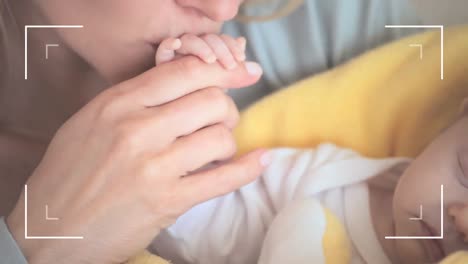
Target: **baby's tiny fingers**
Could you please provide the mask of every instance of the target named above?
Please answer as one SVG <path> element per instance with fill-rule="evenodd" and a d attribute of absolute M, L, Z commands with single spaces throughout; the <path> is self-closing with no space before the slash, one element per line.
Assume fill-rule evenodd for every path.
<path fill-rule="evenodd" d="M 222 35 L 220 36 L 236 59 L 236 60 L 240 61 L 244 61 L 245 59 L 245 54 L 243 45 L 241 41 L 236 40 L 231 37 L 227 35 Z"/>
<path fill-rule="evenodd" d="M 237 63 L 233 55 L 228 47 L 228 46 L 222 39 L 219 35 L 211 34 L 207 34 L 209 35 L 204 35 L 202 38 L 211 48 L 214 52 L 219 62 L 227 69 L 234 69 L 237 65 Z"/>
<path fill-rule="evenodd" d="M 182 45 L 178 51 L 177 49 L 177 53 L 184 55 L 193 55 L 198 57 L 202 60 L 207 63 L 212 63 L 216 61 L 216 57 L 215 54 L 211 48 L 204 40 L 199 37 L 191 34 L 187 34 L 181 37 Z"/>
<path fill-rule="evenodd" d="M 175 50 L 179 49 L 181 46 L 181 40 L 177 38 L 169 38 L 164 40 L 163 40 L 158 47 L 157 52 L 156 50 L 155 61 L 156 65 L 157 65 L 173 60 L 175 56 Z"/>
<path fill-rule="evenodd" d="M 244 37 L 240 37 L 236 39 L 237 42 L 240 46 L 243 52 L 245 52 L 246 46 L 246 39 Z"/>

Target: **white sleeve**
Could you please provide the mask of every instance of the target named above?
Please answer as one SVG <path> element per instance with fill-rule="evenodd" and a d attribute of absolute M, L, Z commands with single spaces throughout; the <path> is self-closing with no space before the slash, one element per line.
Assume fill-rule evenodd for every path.
<path fill-rule="evenodd" d="M 9 230 L 3 217 L 0 217 L 0 257 L 1 263 L 10 264 L 26 264 L 28 263 L 26 259 Z"/>
<path fill-rule="evenodd" d="M 326 229 L 326 219 L 325 212 L 320 202 L 315 199 L 303 199 L 294 201 L 284 209 L 276 216 L 269 229 L 264 240 L 262 249 L 258 264 L 283 264 L 287 263 L 302 264 L 324 264 L 326 263 L 322 240 Z"/>
<path fill-rule="evenodd" d="M 314 196 L 325 190 L 348 184 L 359 182 L 374 175 L 383 170 L 392 166 L 402 159 L 389 159 L 375 160 L 363 158 L 351 150 L 339 148 L 330 144 L 323 144 L 315 150 L 283 149 L 274 150 L 272 163 L 261 177 L 237 191 L 201 204 L 191 209 L 177 220 L 175 224 L 162 232 L 154 241 L 151 248 L 161 256 L 177 264 L 190 263 L 242 264 L 255 263 L 258 259 L 266 232 L 276 214 L 293 200 Z"/>

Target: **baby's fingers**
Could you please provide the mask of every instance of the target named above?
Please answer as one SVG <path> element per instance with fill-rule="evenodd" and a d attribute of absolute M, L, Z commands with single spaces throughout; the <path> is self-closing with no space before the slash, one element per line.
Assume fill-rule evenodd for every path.
<path fill-rule="evenodd" d="M 177 54 L 188 55 L 192 55 L 196 56 L 202 60 L 207 63 L 212 63 L 216 61 L 216 57 L 215 54 L 211 48 L 204 40 L 199 37 L 191 34 L 187 34 L 181 37 L 182 45 L 178 51 L 177 49 Z"/>
<path fill-rule="evenodd" d="M 175 56 L 175 50 L 179 49 L 181 46 L 181 40 L 176 38 L 168 38 L 161 42 L 156 52 L 155 59 L 156 66 L 157 65 L 173 60 Z"/>
<path fill-rule="evenodd" d="M 237 62 L 232 53 L 226 42 L 218 35 L 213 34 L 210 34 L 202 36 L 203 40 L 209 45 L 215 54 L 220 64 L 227 69 L 233 69 L 237 66 Z"/>
<path fill-rule="evenodd" d="M 242 38 L 234 39 L 227 35 L 220 35 L 221 38 L 225 43 L 237 61 L 244 61 L 246 57 L 245 54 L 245 47 L 246 43 L 245 38 L 240 37 Z"/>

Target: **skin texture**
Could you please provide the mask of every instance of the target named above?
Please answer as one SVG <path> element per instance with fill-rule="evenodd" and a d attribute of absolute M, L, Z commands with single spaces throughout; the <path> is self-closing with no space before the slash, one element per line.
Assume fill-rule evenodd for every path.
<path fill-rule="evenodd" d="M 213 63 L 217 61 L 227 69 L 232 70 L 237 66 L 237 62 L 245 61 L 245 49 L 246 41 L 243 37 L 236 39 L 226 35 L 207 34 L 202 36 L 198 36 L 190 34 L 186 34 L 179 38 L 169 38 L 162 41 L 157 50 L 155 59 L 157 65 L 171 61 L 181 56 L 188 55 L 196 56 L 206 63 Z"/>
<path fill-rule="evenodd" d="M 28 234 L 66 235 L 70 233 L 85 236 L 85 241 L 24 240 L 24 194 L 7 220 L 11 231 L 30 263 L 52 263 L 67 256 L 68 263 L 120 263 L 145 247 L 160 230 L 172 223 L 181 214 L 198 203 L 233 190 L 251 181 L 262 172 L 263 166 L 259 160 L 262 151 L 256 151 L 245 157 L 223 166 L 196 173 L 190 172 L 212 161 L 229 158 L 236 149 L 229 129 L 236 123 L 237 116 L 233 105 L 219 88 L 199 88 L 241 83 L 258 78 L 247 74 L 243 68 L 237 67 L 238 80 L 218 65 L 207 65 L 193 57 L 187 57 L 158 67 L 140 76 L 107 90 L 81 110 L 62 126 L 52 141 L 44 158 L 27 182 L 29 191 Z M 207 80 L 198 78 L 199 84 L 185 85 L 184 72 L 164 80 L 165 85 L 181 88 L 177 90 L 162 89 L 155 81 L 160 81 L 170 72 L 176 72 L 187 64 L 191 66 L 201 65 L 211 69 L 216 79 Z M 173 130 L 164 129 L 177 122 L 183 109 L 201 118 L 194 118 Z M 61 219 L 53 222 L 44 220 L 44 204 L 48 204 L 49 211 Z M 209 105 L 214 109 L 208 117 L 202 113 L 204 105 Z M 190 93 L 179 100 L 170 101 L 179 94 Z M 197 70 L 189 74 L 194 77 L 199 75 Z M 188 102 L 192 107 L 180 108 Z M 160 140 L 153 140 L 156 132 Z M 169 117 L 168 112 L 176 113 Z M 207 126 L 210 122 L 217 125 Z M 202 146 L 201 141 L 207 142 Z M 203 146 L 204 152 L 199 151 Z"/>
<path fill-rule="evenodd" d="M 103 0 L 90 2 L 82 0 L 67 3 L 60 0 L 53 0 L 39 1 L 35 0 L 36 4 L 45 15 L 51 24 L 84 24 L 84 30 L 65 30 L 59 31 L 61 38 L 82 58 L 95 68 L 102 75 L 114 82 L 121 81 L 140 73 L 154 63 L 153 57 L 157 45 L 164 39 L 168 37 L 179 37 L 187 33 L 198 35 L 218 32 L 223 22 L 233 18 L 237 13 L 241 0 L 195 0 L 140 0 L 136 3 L 131 3 L 125 0 Z M 118 53 L 118 60 L 114 57 Z"/>
<path fill-rule="evenodd" d="M 7 217 L 7 225 L 30 263 L 53 263 L 63 259 L 68 263 L 121 263 L 148 245 L 161 229 L 174 222 L 178 216 L 196 204 L 232 191 L 256 178 L 269 160 L 264 150 L 255 151 L 237 160 L 229 160 L 236 150 L 231 131 L 238 121 L 238 109 L 222 89 L 249 86 L 260 78 L 262 71 L 257 63 L 243 61 L 243 40 L 238 43 L 231 38 L 215 35 L 222 23 L 235 15 L 241 2 L 237 0 L 209 1 L 143 0 L 138 5 L 128 1 L 36 1 L 34 6 L 28 1 L 11 1 L 12 9 L 20 28 L 28 24 L 84 24 L 83 30 L 36 30 L 29 35 L 30 54 L 29 61 L 30 80 L 21 82 L 15 89 L 35 88 L 23 93 L 31 95 L 34 101 L 11 92 L 11 103 L 1 107 L 11 114 L 5 121 L 0 136 L 11 148 L 14 154 L 35 169 L 27 174 L 16 169 L 20 163 L 15 160 L 12 165 L 2 161 L 2 166 L 10 166 L 12 174 L 6 179 L 18 179 L 17 183 L 8 182 L 11 195 L 7 196 L 2 192 L 1 202 L 14 195 L 26 180 L 28 187 L 28 235 L 83 235 L 85 240 L 24 240 L 24 192 L 20 197 L 13 210 Z M 181 38 L 181 47 L 174 52 L 174 58 L 166 58 L 155 68 L 156 50 L 162 40 L 169 38 Z M 206 64 L 199 57 L 193 43 L 199 42 L 201 38 L 216 56 L 216 62 Z M 57 64 L 45 62 L 38 48 L 45 43 L 58 43 L 62 47 L 48 57 Z M 49 214 L 61 220 L 57 221 L 45 221 L 44 206 L 48 204 Z M 215 161 L 227 161 L 203 170 L 198 169 Z M 61 98 L 60 104 L 51 103 L 51 98 Z M 176 59 L 176 55 L 195 55 Z M 189 36 L 200 36 L 190 38 L 195 41 L 184 41 Z M 161 10 L 157 16 L 153 10 Z"/>
<path fill-rule="evenodd" d="M 0 166 L 2 170 L 0 177 L 0 215 L 6 215 L 13 207 L 26 181 L 43 156 L 52 138 L 61 125 L 86 104 L 106 89 L 120 82 L 136 76 L 155 66 L 155 53 L 160 41 L 168 37 L 203 36 L 217 33 L 223 22 L 233 17 L 242 1 L 238 0 L 208 1 L 185 1 L 163 0 L 153 1 L 139 0 L 138 4 L 125 1 L 87 1 L 83 0 L 66 3 L 62 1 L 41 1 L 17 0 L 8 2 L 12 13 L 19 30 L 25 25 L 60 24 L 82 24 L 85 28 L 67 30 L 35 29 L 28 32 L 28 62 L 29 80 L 25 81 L 21 75 L 23 70 L 22 49 L 11 56 L 19 60 L 9 65 L 12 71 L 18 73 L 18 79 L 0 88 L 3 98 L 9 98 L 0 104 Z M 14 34 L 8 37 L 11 47 L 23 47 L 22 30 L 17 39 Z M 48 61 L 44 57 L 44 43 L 60 44 L 60 47 L 51 49 Z"/>
<path fill-rule="evenodd" d="M 2 174 L 0 178 L 0 214 L 7 215 L 17 199 L 27 179 L 32 199 L 30 216 L 34 219 L 35 226 L 29 226 L 31 233 L 39 235 L 39 230 L 52 234 L 74 234 L 87 236 L 86 243 L 79 241 L 23 241 L 23 195 L 6 221 L 31 263 L 54 263 L 73 252 L 83 259 L 67 259 L 67 263 L 112 263 L 121 261 L 143 247 L 145 243 L 186 208 L 213 195 L 232 190 L 254 178 L 263 169 L 259 165 L 260 152 L 253 153 L 237 162 L 231 162 L 203 176 L 181 178 L 188 171 L 177 171 L 174 167 L 189 171 L 202 163 L 227 158 L 233 150 L 230 129 L 236 120 L 237 110 L 232 108 L 232 103 L 219 89 L 253 84 L 262 72 L 251 63 L 249 69 L 256 69 L 253 74 L 246 74 L 246 64 L 240 62 L 238 68 L 228 71 L 216 64 L 206 66 L 193 57 L 165 63 L 158 69 L 153 70 L 156 50 L 163 39 L 192 35 L 202 37 L 216 35 L 223 22 L 235 16 L 242 0 L 145 0 L 131 1 L 121 0 L 73 1 L 51 0 L 10 0 L 9 3 L 19 29 L 31 24 L 83 24 L 82 30 L 32 30 L 29 35 L 29 80 L 11 84 L 12 89 L 2 93 L 9 100 L 0 106 L 0 113 L 9 113 L 0 119 L 0 163 Z M 60 48 L 51 52 L 48 63 L 43 59 L 43 43 L 60 43 Z M 60 224 L 43 221 L 45 204 L 49 204 L 50 214 L 62 219 Z M 10 38 L 11 47 L 23 47 L 22 39 Z M 219 58 L 222 66 L 231 68 L 227 59 Z M 108 259 L 110 250 L 120 252 L 114 258 Z M 201 80 L 200 76 L 216 76 L 215 80 Z M 179 190 L 183 178 L 187 189 Z M 138 219 L 139 226 L 132 225 L 132 219 Z M 127 220 L 108 224 L 121 217 Z M 224 109 L 213 116 L 213 109 Z M 212 188 L 201 183 L 211 182 Z M 190 121 L 191 127 L 183 127 Z M 203 155 L 197 150 L 204 148 Z M 120 229 L 120 236 L 114 232 Z"/>
<path fill-rule="evenodd" d="M 465 138 L 468 133 L 468 116 L 466 112 L 456 123 L 446 130 L 435 140 L 409 165 L 407 169 L 403 168 L 371 182 L 371 205 L 374 222 L 374 226 L 379 234 L 379 238 L 387 253 L 395 263 L 434 263 L 441 260 L 445 255 L 467 248 L 468 222 L 468 143 Z M 440 187 L 443 183 L 444 187 L 444 204 L 443 209 L 444 219 L 444 238 L 440 240 L 384 240 L 384 236 L 437 236 L 441 235 L 440 220 Z M 423 221 L 412 221 L 408 218 L 418 218 L 420 214 L 419 209 L 421 204 L 423 208 Z"/>

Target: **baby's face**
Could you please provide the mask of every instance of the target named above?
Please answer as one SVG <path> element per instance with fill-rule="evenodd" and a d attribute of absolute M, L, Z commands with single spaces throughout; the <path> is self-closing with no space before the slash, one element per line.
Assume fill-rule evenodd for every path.
<path fill-rule="evenodd" d="M 393 210 L 395 226 L 395 235 L 400 236 L 441 236 L 441 214 L 443 218 L 443 239 L 423 239 L 395 240 L 395 246 L 402 263 L 433 263 L 439 260 L 444 256 L 461 249 L 468 249 L 468 245 L 464 240 L 468 235 L 468 185 L 468 114 L 438 137 L 407 169 L 399 181 L 395 191 L 393 203 Z M 441 185 L 443 185 L 443 205 L 441 213 Z M 414 218 L 423 218 L 418 221 Z"/>

